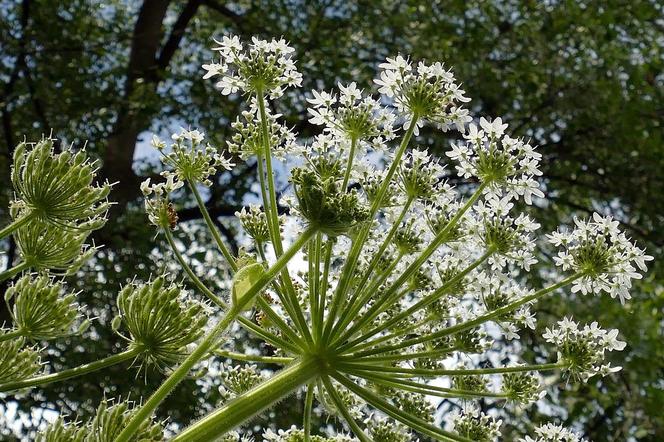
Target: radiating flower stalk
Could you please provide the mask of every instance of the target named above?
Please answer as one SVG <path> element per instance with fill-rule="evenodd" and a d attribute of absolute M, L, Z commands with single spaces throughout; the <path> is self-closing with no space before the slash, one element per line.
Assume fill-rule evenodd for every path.
<path fill-rule="evenodd" d="M 535 329 L 534 303 L 543 296 L 554 296 L 569 287 L 582 294 L 606 292 L 627 301 L 632 279 L 640 278 L 650 257 L 630 242 L 611 218 L 596 214 L 591 221 L 575 220 L 575 229 L 550 233 L 549 242 L 560 250 L 554 261 L 560 267 L 558 282 L 534 291 L 519 282 L 537 261 L 537 224 L 526 213 L 514 214 L 515 202 L 545 196 L 538 188 L 540 154 L 524 139 L 511 138 L 501 118 L 475 120 L 462 105 L 469 100 L 452 73 L 440 63 L 414 63 L 401 56 L 386 59 L 376 83 L 382 96 L 376 98 L 352 83 L 331 91 L 313 91 L 308 98 L 311 124 L 322 126 L 321 133 L 303 145 L 271 108 L 285 90 L 302 84 L 289 45 L 282 40 L 244 42 L 227 35 L 217 42 L 218 59 L 202 67 L 224 95 L 241 95 L 247 102 L 226 148 L 211 146 L 199 130 L 184 129 L 173 135 L 170 145 L 156 136 L 152 139 L 165 167 L 161 182 L 141 184 L 149 222 L 164 236 L 183 275 L 160 275 L 145 283 L 134 282 L 122 288 L 117 298 L 118 314 L 111 326 L 127 343 L 124 351 L 79 367 L 39 375 L 38 349 L 25 346 L 26 341 L 52 339 L 82 330 L 78 304 L 47 271 L 70 272 L 95 250 L 83 245 L 89 231 L 103 224 L 108 186 L 94 186 L 94 166 L 79 153 L 54 154 L 50 140 L 18 147 L 12 176 L 17 197 L 12 204 L 13 222 L 0 233 L 16 237 L 23 261 L 0 278 L 9 278 L 31 267 L 40 275 L 24 274 L 8 291 L 14 327 L 0 334 L 0 393 L 60 381 L 128 361 L 138 368 L 152 364 L 168 374 L 158 389 L 140 404 L 101 405 L 96 419 L 84 426 L 59 420 L 41 434 L 42 440 L 161 440 L 161 425 L 150 423 L 154 411 L 196 365 L 212 357 L 242 363 L 225 367 L 221 376 L 223 404 L 175 436 L 174 441 L 245 440 L 236 429 L 285 397 L 305 390 L 303 426 L 263 433 L 268 441 L 408 441 L 423 436 L 442 441 L 493 441 L 499 437 L 501 421 L 476 409 L 476 400 L 503 401 L 510 406 L 528 406 L 547 393 L 540 384 L 541 372 L 553 372 L 574 382 L 620 370 L 603 361 L 607 352 L 624 348 L 616 330 L 603 330 L 597 322 L 582 327 L 566 317 L 542 336 L 551 345 L 548 360 L 511 362 L 505 365 L 476 364 L 506 339 L 518 339 L 521 328 Z M 249 242 L 235 257 L 205 206 L 204 189 L 215 185 L 215 176 L 235 166 L 227 152 L 257 165 L 260 202 L 236 212 L 237 222 Z M 191 192 L 232 277 L 224 293 L 205 285 L 179 247 L 176 193 Z M 446 164 L 415 144 L 420 127 L 460 131 L 447 156 L 473 191 L 466 196 L 448 184 Z M 274 356 L 237 351 L 231 325 L 237 324 L 273 348 Z M 344 422 L 350 433 L 325 434 L 311 424 L 315 404 Z M 523 441 L 577 441 L 578 435 L 549 423 Z M 278 194 L 275 161 L 298 159 L 289 172 L 290 192 Z M 461 411 L 436 422 L 430 396 L 456 401 Z M 195 301 L 184 287 L 174 282 L 184 276 L 205 303 Z M 253 364 L 280 365 L 284 368 L 269 378 Z M 284 235 L 286 224 L 295 235 Z"/>

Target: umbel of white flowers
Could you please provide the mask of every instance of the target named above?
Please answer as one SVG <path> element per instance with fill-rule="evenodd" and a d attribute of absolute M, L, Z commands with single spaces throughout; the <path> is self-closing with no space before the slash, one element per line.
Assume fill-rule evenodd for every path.
<path fill-rule="evenodd" d="M 5 331 L 0 342 L 9 354 L 0 355 L 0 367 L 16 365 L 8 379 L 0 378 L 0 392 L 54 382 L 136 359 L 161 367 L 169 376 L 140 406 L 102 404 L 96 420 L 84 426 L 57 421 L 44 435 L 67 434 L 95 441 L 94 431 L 120 442 L 161 437 L 161 426 L 149 423 L 154 411 L 199 363 L 214 356 L 225 364 L 220 377 L 223 404 L 173 437 L 174 441 L 245 440 L 252 435 L 237 428 L 287 396 L 304 389 L 304 416 L 300 427 L 263 432 L 268 441 L 408 441 L 424 436 L 445 442 L 494 441 L 500 436 L 501 419 L 482 412 L 473 404 L 480 399 L 525 408 L 547 394 L 540 381 L 542 371 L 557 371 L 571 381 L 586 381 L 593 375 L 607 376 L 620 368 L 604 362 L 608 352 L 624 348 L 616 330 L 602 330 L 598 321 L 583 327 L 566 318 L 542 335 L 550 346 L 537 364 L 510 353 L 509 364 L 486 365 L 507 339 L 518 340 L 521 328 L 536 329 L 535 301 L 568 288 L 581 295 L 607 293 L 627 303 L 632 280 L 640 278 L 650 257 L 630 241 L 610 217 L 597 215 L 548 235 L 559 271 L 549 273 L 554 281 L 537 291 L 520 283 L 537 262 L 537 223 L 525 213 L 515 213 L 516 201 L 545 197 L 538 187 L 540 154 L 525 140 L 511 137 L 502 119 L 473 118 L 462 105 L 469 100 L 450 70 L 439 63 L 415 63 L 399 55 L 381 64 L 377 83 L 381 97 L 370 96 L 353 83 L 339 86 L 338 91 L 315 91 L 308 95 L 310 122 L 321 127 L 321 133 L 303 145 L 272 109 L 273 101 L 301 83 L 290 46 L 282 40 L 244 42 L 227 35 L 217 42 L 218 59 L 204 66 L 206 78 L 215 78 L 223 95 L 245 99 L 244 111 L 232 125 L 235 132 L 224 147 L 207 144 L 202 131 L 185 129 L 173 135 L 171 146 L 155 136 L 152 143 L 162 156 L 164 180 L 141 184 L 148 219 L 164 237 L 189 284 L 215 308 L 193 300 L 191 293 L 161 277 L 123 287 L 118 297 L 119 316 L 111 324 L 127 341 L 126 351 L 61 372 L 37 376 L 37 350 L 23 347 L 29 326 Z M 217 185 L 217 176 L 231 169 L 238 158 L 256 166 L 258 203 L 238 211 L 236 228 L 244 230 L 242 253 L 233 254 L 206 208 L 200 189 Z M 35 223 L 64 225 L 72 235 L 87 222 L 96 222 L 101 202 L 83 199 L 91 209 L 65 219 L 55 208 L 48 217 L 39 209 L 17 190 L 13 224 L 0 233 L 16 235 L 26 263 L 43 270 L 72 266 L 75 254 L 58 264 L 37 245 L 49 230 L 21 233 Z M 191 193 L 230 275 L 223 291 L 205 284 L 190 265 L 178 238 L 178 195 Z M 446 156 L 472 191 L 462 192 L 445 182 L 452 169 L 421 147 L 411 146 L 422 128 L 460 131 Z M 579 441 L 578 435 L 549 423 L 536 429 L 523 442 Z M 234 337 L 237 326 L 264 342 L 270 354 L 255 353 Z M 314 427 L 312 415 L 316 412 L 341 420 L 349 434 Z M 460 408 L 437 423 L 431 397 L 445 398 Z M 281 195 L 273 161 L 288 159 L 290 189 Z M 16 160 L 23 186 L 40 184 L 20 156 Z M 55 317 L 69 318 L 72 303 L 51 295 Z M 32 291 L 14 300 L 32 306 Z M 261 367 L 284 366 L 270 377 Z M 49 335 L 70 328 L 49 327 Z M 294 234 L 285 238 L 286 224 Z"/>

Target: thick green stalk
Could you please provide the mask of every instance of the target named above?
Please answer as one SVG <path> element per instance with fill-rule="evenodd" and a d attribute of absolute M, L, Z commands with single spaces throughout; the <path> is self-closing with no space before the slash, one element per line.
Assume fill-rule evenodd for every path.
<path fill-rule="evenodd" d="M 2 239 L 9 235 L 19 228 L 28 223 L 35 217 L 35 212 L 31 211 L 16 219 L 2 229 L 0 231 L 0 239 Z"/>
<path fill-rule="evenodd" d="M 326 321 L 324 335 L 324 340 L 328 339 L 334 323 L 336 319 L 338 307 L 340 302 L 346 294 L 349 284 L 354 274 L 358 259 L 372 225 L 372 222 L 367 222 L 354 239 L 347 259 L 342 270 L 341 277 L 334 294 L 328 317 Z M 372 219 L 379 209 L 387 192 L 392 179 L 398 168 L 402 157 L 407 147 L 414 132 L 419 116 L 415 114 L 394 156 L 392 163 L 376 196 L 370 209 L 369 219 Z"/>
<path fill-rule="evenodd" d="M 259 279 L 240 299 L 238 305 L 233 305 L 219 323 L 212 328 L 198 346 L 166 380 L 137 412 L 117 438 L 115 442 L 128 442 L 141 425 L 153 412 L 157 407 L 187 375 L 193 366 L 208 354 L 210 350 L 217 342 L 220 335 L 251 300 L 285 267 L 290 260 L 311 237 L 315 233 L 315 229 L 309 228 L 296 240 L 286 253 L 281 256 L 274 265 L 263 274 Z"/>
<path fill-rule="evenodd" d="M 469 439 L 443 430 L 427 422 L 400 409 L 389 403 L 373 392 L 359 386 L 342 375 L 338 374 L 332 375 L 337 381 L 375 407 L 381 410 L 390 416 L 417 431 L 432 437 L 437 440 L 457 442 L 474 442 Z"/>
<path fill-rule="evenodd" d="M 207 225 L 219 249 L 229 265 L 234 272 L 237 271 L 237 265 L 232 254 L 226 246 L 223 241 L 216 226 L 211 218 L 207 209 L 194 183 L 188 182 L 188 184 L 194 195 L 200 210 Z"/>
<path fill-rule="evenodd" d="M 29 268 L 30 264 L 25 261 L 21 262 L 15 266 L 1 273 L 0 274 L 0 282 L 4 281 L 11 278 L 17 274 Z"/>
<path fill-rule="evenodd" d="M 311 357 L 303 357 L 258 386 L 235 398 L 186 429 L 175 437 L 171 442 L 207 442 L 215 439 L 254 417 L 264 410 L 272 406 L 280 400 L 292 393 L 299 387 L 308 383 L 321 374 L 322 368 L 319 361 Z"/>
<path fill-rule="evenodd" d="M 103 369 L 129 360 L 137 356 L 141 353 L 140 349 L 135 347 L 121 353 L 114 355 L 93 362 L 57 372 L 22 380 L 0 384 L 0 392 L 7 392 L 40 385 L 66 380 Z"/>

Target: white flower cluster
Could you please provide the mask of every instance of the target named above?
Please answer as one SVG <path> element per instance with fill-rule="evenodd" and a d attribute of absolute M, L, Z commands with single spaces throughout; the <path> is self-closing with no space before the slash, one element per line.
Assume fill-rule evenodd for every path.
<path fill-rule="evenodd" d="M 189 181 L 193 184 L 200 183 L 208 187 L 213 185 L 209 177 L 214 174 L 220 169 L 231 170 L 234 164 L 231 160 L 218 153 L 216 148 L 207 143 L 203 145 L 205 136 L 201 131 L 181 128 L 180 133 L 174 133 L 171 137 L 173 141 L 169 152 L 165 152 L 166 143 L 154 134 L 152 138 L 152 144 L 162 155 L 162 162 L 166 165 L 171 166 L 178 179 L 182 181 Z"/>
<path fill-rule="evenodd" d="M 441 130 L 446 131 L 454 126 L 462 133 L 465 129 L 465 125 L 472 120 L 467 110 L 461 107 L 459 103 L 464 103 L 470 101 L 457 83 L 452 72 L 445 69 L 441 63 L 437 62 L 430 65 L 420 62 L 415 69 L 409 61 L 400 55 L 394 58 L 387 58 L 386 62 L 379 65 L 382 70 L 379 78 L 373 81 L 379 85 L 379 92 L 393 99 L 395 105 L 398 111 L 406 117 L 404 127 L 408 127 L 413 116 L 418 118 L 415 135 L 426 120 L 437 125 Z"/>
<path fill-rule="evenodd" d="M 253 99 L 250 108 L 242 113 L 231 126 L 235 131 L 231 139 L 227 141 L 230 152 L 237 154 L 244 160 L 264 155 L 265 144 L 258 107 Z M 286 126 L 278 122 L 282 114 L 272 114 L 266 109 L 267 128 L 271 152 L 276 159 L 285 160 L 288 155 L 296 155 L 301 154 L 303 149 L 296 141 L 296 134 Z"/>
<path fill-rule="evenodd" d="M 471 406 L 464 408 L 461 412 L 457 412 L 452 415 L 451 419 L 453 426 L 453 430 L 461 436 L 465 437 L 473 441 L 484 442 L 496 441 L 500 434 L 500 427 L 502 424 L 502 420 L 498 420 L 493 417 L 488 415 L 481 411 L 477 407 Z"/>
<path fill-rule="evenodd" d="M 535 258 L 535 241 L 533 233 L 541 226 L 523 212 L 515 218 L 510 217 L 510 211 L 514 205 L 508 196 L 501 198 L 491 193 L 486 200 L 478 202 L 473 210 L 475 217 L 469 221 L 469 232 L 475 235 L 480 249 L 492 249 L 497 252 L 490 261 L 495 268 L 501 268 L 511 262 L 527 271 L 529 271 L 531 266 L 537 262 Z"/>
<path fill-rule="evenodd" d="M 586 439 L 582 439 L 581 437 L 569 430 L 559 425 L 549 423 L 535 428 L 535 437 L 526 436 L 525 438 L 519 439 L 519 442 L 586 442 Z"/>
<path fill-rule="evenodd" d="M 304 431 L 294 425 L 287 430 L 280 429 L 276 432 L 269 428 L 263 433 L 263 440 L 270 442 L 289 442 L 304 441 L 305 439 Z M 348 435 L 341 433 L 331 437 L 312 436 L 311 438 L 312 442 L 355 442 L 358 440 Z"/>
<path fill-rule="evenodd" d="M 394 124 L 395 116 L 381 105 L 379 101 L 369 96 L 363 98 L 363 91 L 357 88 L 356 83 L 353 82 L 346 86 L 338 84 L 339 92 L 338 96 L 334 93 L 312 91 L 313 98 L 306 99 L 312 105 L 308 110 L 311 115 L 310 123 L 324 126 L 324 133 L 328 133 L 340 138 L 358 141 L 368 144 L 375 149 L 385 149 L 384 143 L 394 138 Z"/>
<path fill-rule="evenodd" d="M 612 298 L 618 297 L 622 303 L 631 298 L 629 291 L 632 279 L 641 279 L 642 275 L 637 269 L 643 272 L 647 271 L 646 262 L 651 261 L 653 257 L 645 254 L 644 250 L 637 248 L 618 228 L 618 222 L 609 217 L 604 217 L 595 213 L 592 220 L 585 220 L 575 219 L 575 228 L 571 231 L 558 231 L 546 236 L 551 244 L 562 249 L 554 259 L 555 263 L 563 269 L 583 274 L 581 278 L 577 279 L 572 288 L 573 292 L 600 294 L 603 291 L 609 293 Z"/>
<path fill-rule="evenodd" d="M 202 65 L 206 72 L 204 79 L 221 76 L 220 80 L 216 83 L 216 87 L 220 89 L 223 95 L 229 95 L 241 91 L 251 93 L 264 93 L 272 98 L 276 98 L 282 95 L 285 88 L 291 86 L 301 86 L 302 75 L 297 70 L 292 55 L 294 49 L 286 43 L 284 39 L 267 41 L 252 37 L 252 43 L 245 47 L 237 36 L 224 36 L 221 41 L 214 40 L 219 45 L 212 49 L 219 52 L 220 61 Z"/>
<path fill-rule="evenodd" d="M 465 142 L 451 143 L 452 150 L 447 152 L 447 156 L 459 163 L 456 167 L 460 175 L 465 178 L 475 177 L 488 184 L 491 191 L 497 193 L 505 192 L 511 197 L 523 196 L 525 203 L 532 204 L 532 196 L 544 197 L 535 178 L 542 174 L 538 167 L 541 156 L 532 146 L 522 140 L 513 138 L 505 134 L 507 124 L 503 124 L 501 118 L 490 121 L 482 117 L 480 121 L 480 129 L 474 124 L 469 124 L 469 131 L 464 136 Z"/>
<path fill-rule="evenodd" d="M 184 182 L 178 179 L 176 174 L 169 172 L 162 172 L 161 175 L 165 177 L 166 181 L 155 184 L 151 184 L 151 179 L 149 178 L 142 182 L 140 188 L 145 198 L 145 208 L 150 222 L 157 227 L 175 229 L 177 221 L 177 215 L 173 206 L 169 199 L 170 194 L 183 186 Z"/>
<path fill-rule="evenodd" d="M 619 331 L 615 329 L 608 331 L 601 329 L 596 321 L 582 328 L 575 322 L 567 318 L 558 322 L 558 326 L 553 328 L 547 328 L 543 336 L 545 340 L 557 346 L 560 362 L 567 365 L 565 369 L 573 376 L 585 380 L 597 374 L 604 376 L 621 370 L 621 367 L 612 367 L 608 364 L 602 364 L 606 352 L 615 350 L 620 351 L 625 348 L 626 343 L 617 339 Z"/>

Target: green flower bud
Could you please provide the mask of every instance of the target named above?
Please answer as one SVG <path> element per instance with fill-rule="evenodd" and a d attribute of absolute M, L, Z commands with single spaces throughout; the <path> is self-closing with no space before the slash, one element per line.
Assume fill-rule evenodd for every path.
<path fill-rule="evenodd" d="M 39 371 L 40 366 L 39 353 L 32 348 L 22 348 L 25 340 L 22 338 L 0 342 L 0 384 L 27 379 Z"/>
<path fill-rule="evenodd" d="M 265 379 L 256 365 L 245 365 L 243 366 L 234 366 L 229 368 L 225 368 L 221 375 L 222 385 L 219 390 L 223 398 L 227 400 L 244 393 L 261 383 Z"/>
<path fill-rule="evenodd" d="M 138 410 L 131 403 L 122 402 L 109 406 L 106 401 L 102 401 L 93 419 L 85 425 L 81 426 L 74 423 L 65 424 L 61 417 L 43 431 L 37 435 L 36 442 L 110 442 L 114 441 Z M 130 440 L 134 442 L 162 442 L 164 438 L 162 424 L 148 420 L 143 422 Z"/>
<path fill-rule="evenodd" d="M 33 214 L 41 221 L 55 226 L 81 230 L 99 228 L 105 221 L 105 214 L 109 206 L 107 199 L 111 186 L 107 183 L 100 186 L 94 185 L 97 170 L 95 162 L 90 162 L 84 152 L 74 153 L 70 148 L 58 154 L 54 153 L 53 139 L 47 138 L 35 143 L 22 143 L 15 149 L 13 166 L 11 177 L 18 199 L 24 203 L 28 214 Z M 91 219 L 98 222 L 90 223 Z"/>
<path fill-rule="evenodd" d="M 66 424 L 63 419 L 59 417 L 56 421 L 51 424 L 43 431 L 37 434 L 34 442 L 85 442 L 85 431 L 74 424 Z"/>
<path fill-rule="evenodd" d="M 121 319 L 115 318 L 112 323 L 114 330 L 120 329 L 121 324 L 129 331 L 129 337 L 119 335 L 130 342 L 130 348 L 138 348 L 146 363 L 162 367 L 176 364 L 188 354 L 187 346 L 202 337 L 207 320 L 204 304 L 185 299 L 182 287 L 173 283 L 166 284 L 166 279 L 162 276 L 146 284 L 129 284 L 120 291 L 117 301 Z"/>
<path fill-rule="evenodd" d="M 98 224 L 96 220 L 92 220 L 83 224 L 87 227 L 77 231 L 62 230 L 62 227 L 40 221 L 35 221 L 20 227 L 15 233 L 15 239 L 22 258 L 31 268 L 38 270 L 59 270 L 67 274 L 73 274 L 89 259 L 93 256 L 97 249 L 96 247 L 89 247 L 85 242 L 92 228 L 87 224 Z"/>
<path fill-rule="evenodd" d="M 538 400 L 544 395 L 544 391 L 540 391 L 540 386 L 538 377 L 531 373 L 523 372 L 521 373 L 507 373 L 503 375 L 503 391 L 508 394 L 509 400 L 519 403 L 528 404 Z"/>
<path fill-rule="evenodd" d="M 346 233 L 357 224 L 366 221 L 369 216 L 369 211 L 360 201 L 356 191 L 344 192 L 338 189 L 334 179 L 322 180 L 315 172 L 302 168 L 297 168 L 293 170 L 291 179 L 295 187 L 295 191 L 299 204 L 299 211 L 308 222 L 330 236 L 338 236 Z"/>
<path fill-rule="evenodd" d="M 21 278 L 6 291 L 5 298 L 7 302 L 13 299 L 14 303 L 11 313 L 15 327 L 21 332 L 22 336 L 35 340 L 47 340 L 54 339 L 71 334 L 72 327 L 79 316 L 79 312 L 75 293 L 62 295 L 64 285 L 55 282 L 47 276 L 26 275 Z"/>

